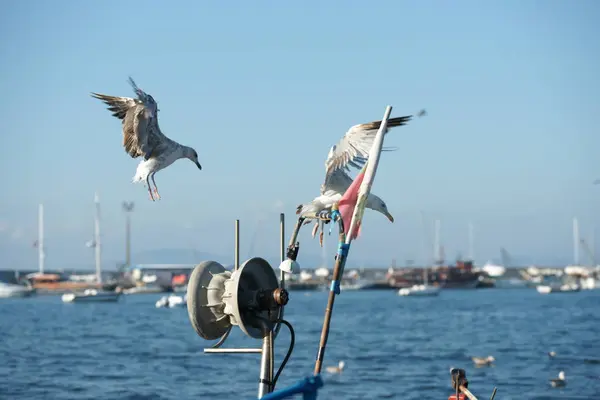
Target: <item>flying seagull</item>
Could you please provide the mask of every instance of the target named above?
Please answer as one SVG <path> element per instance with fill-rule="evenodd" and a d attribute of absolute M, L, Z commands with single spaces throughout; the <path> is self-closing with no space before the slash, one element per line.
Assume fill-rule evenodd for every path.
<path fill-rule="evenodd" d="M 320 195 L 307 204 L 297 205 L 296 214 L 302 216 L 321 216 L 327 219 L 333 205 L 340 200 L 354 180 L 348 175 L 350 167 L 361 168 L 366 163 L 377 132 L 381 124 L 381 120 L 352 126 L 338 143 L 331 148 L 325 163 L 325 179 L 321 187 Z M 383 213 L 392 223 L 394 219 L 388 210 L 385 201 L 370 192 L 365 207 Z M 413 116 L 405 116 L 389 119 L 387 125 L 388 129 L 406 124 Z M 317 220 L 312 232 L 313 238 L 321 225 L 320 241 L 322 246 L 323 226 L 326 222 Z M 384 148 L 385 151 L 390 151 L 390 148 Z M 309 219 L 304 223 L 310 223 Z"/>
<path fill-rule="evenodd" d="M 138 98 L 121 97 L 109 96 L 92 92 L 91 96 L 104 102 L 113 116 L 122 120 L 123 145 L 127 153 L 133 158 L 143 157 L 133 178 L 133 183 L 145 182 L 151 201 L 155 200 L 153 193 L 160 199 L 154 176 L 158 171 L 167 167 L 180 158 L 189 158 L 199 169 L 203 169 L 199 163 L 197 153 L 193 148 L 179 144 L 162 133 L 158 124 L 158 107 L 152 96 L 146 93 L 138 87 L 130 76 L 129 82 Z M 153 190 L 149 181 L 150 177 L 154 186 Z"/>

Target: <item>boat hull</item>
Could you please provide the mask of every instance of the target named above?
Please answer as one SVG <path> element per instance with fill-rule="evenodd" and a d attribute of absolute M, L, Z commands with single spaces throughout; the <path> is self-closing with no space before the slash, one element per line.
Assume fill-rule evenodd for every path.
<path fill-rule="evenodd" d="M 577 285 L 570 285 L 565 285 L 556 286 L 552 285 L 539 285 L 535 288 L 540 294 L 561 293 L 569 293 L 578 292 L 582 289 Z"/>
<path fill-rule="evenodd" d="M 19 298 L 28 297 L 34 294 L 36 290 L 20 289 L 3 289 L 5 290 L 0 290 L 0 298 Z"/>
<path fill-rule="evenodd" d="M 438 296 L 440 291 L 440 287 L 432 286 L 418 285 L 410 288 L 403 288 L 399 290 L 398 294 L 402 296 Z"/>
<path fill-rule="evenodd" d="M 91 302 L 117 302 L 120 297 L 120 293 L 104 292 L 99 292 L 95 293 L 66 293 L 62 295 L 62 301 L 68 303 Z"/>

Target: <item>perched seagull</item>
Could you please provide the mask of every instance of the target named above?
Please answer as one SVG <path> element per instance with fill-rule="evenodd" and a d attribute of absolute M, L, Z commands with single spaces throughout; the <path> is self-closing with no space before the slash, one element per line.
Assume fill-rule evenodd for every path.
<path fill-rule="evenodd" d="M 132 183 L 145 182 L 151 201 L 155 200 L 153 193 L 160 199 L 154 176 L 158 171 L 167 167 L 180 158 L 187 158 L 194 162 L 198 168 L 202 170 L 197 153 L 193 148 L 179 144 L 163 134 L 158 126 L 158 107 L 152 96 L 139 89 L 130 76 L 129 81 L 138 98 L 118 97 L 92 93 L 92 97 L 99 99 L 109 106 L 108 110 L 113 112 L 113 116 L 122 120 L 123 143 L 125 150 L 132 158 L 143 157 L 137 169 Z M 154 185 L 153 191 L 149 181 L 151 178 Z"/>
<path fill-rule="evenodd" d="M 474 362 L 476 366 L 490 366 L 495 360 L 496 359 L 492 356 L 488 356 L 484 358 L 476 357 L 472 357 L 472 361 Z"/>
<path fill-rule="evenodd" d="M 347 172 L 350 166 L 360 168 L 366 163 L 376 135 L 382 121 L 375 121 L 352 126 L 338 143 L 331 148 L 325 163 L 325 180 L 321 186 L 320 195 L 313 199 L 310 203 L 297 205 L 296 214 L 302 216 L 320 216 L 327 218 L 333 205 L 340 200 L 353 181 Z M 365 207 L 384 214 L 393 223 L 395 218 L 389 212 L 385 203 L 382 199 L 370 192 Z M 387 127 L 390 128 L 405 125 L 413 116 L 405 116 L 388 119 Z M 317 220 L 312 233 L 313 238 L 321 225 L 320 241 L 322 246 L 323 230 L 323 224 L 328 222 Z M 308 219 L 304 224 L 312 222 Z M 392 150 L 385 147 L 385 151 Z"/>
<path fill-rule="evenodd" d="M 556 387 L 562 387 L 566 386 L 565 374 L 564 371 L 560 371 L 558 375 L 558 378 L 550 379 L 550 382 L 551 386 Z"/>
<path fill-rule="evenodd" d="M 326 367 L 326 371 L 333 374 L 340 373 L 342 372 L 345 366 L 345 362 L 343 361 L 339 361 L 338 366 L 330 366 Z"/>

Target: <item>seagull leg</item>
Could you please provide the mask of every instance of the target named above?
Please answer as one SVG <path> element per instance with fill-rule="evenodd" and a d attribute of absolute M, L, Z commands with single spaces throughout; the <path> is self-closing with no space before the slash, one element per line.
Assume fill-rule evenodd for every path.
<path fill-rule="evenodd" d="M 319 236 L 320 247 L 323 247 L 324 228 L 324 222 L 322 221 L 320 221 L 320 225 L 321 229 Z"/>
<path fill-rule="evenodd" d="M 314 238 L 318 229 L 319 225 L 318 219 L 317 222 L 316 222 L 314 227 L 312 231 L 312 237 Z"/>
<path fill-rule="evenodd" d="M 161 198 L 158 191 L 155 181 L 154 174 L 155 176 L 155 171 L 151 176 L 153 184 L 154 184 L 154 192 L 156 195 L 158 200 L 162 199 Z"/>
<path fill-rule="evenodd" d="M 148 175 L 146 178 L 146 183 L 148 190 L 149 196 L 151 201 L 155 201 L 152 193 L 152 189 L 149 180 L 150 176 Z"/>

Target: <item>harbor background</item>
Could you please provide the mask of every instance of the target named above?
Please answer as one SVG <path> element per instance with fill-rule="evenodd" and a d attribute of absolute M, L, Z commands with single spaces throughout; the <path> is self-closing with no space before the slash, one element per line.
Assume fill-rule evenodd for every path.
<path fill-rule="evenodd" d="M 587 399 L 600 397 L 600 364 L 584 364 L 584 358 L 599 357 L 598 324 L 600 317 L 600 290 L 589 290 L 554 296 L 544 296 L 531 289 L 497 290 L 444 290 L 438 297 L 424 298 L 399 297 L 394 291 L 347 291 L 338 296 L 326 358 L 326 365 L 335 365 L 339 359 L 346 362 L 346 369 L 339 375 L 324 374 L 326 385 L 322 390 L 323 398 L 365 399 L 400 398 L 445 399 L 451 393 L 449 371 L 451 366 L 466 368 L 472 391 L 481 398 L 488 398 L 494 386 L 499 387 L 497 399 Z M 259 357 L 255 354 L 241 355 L 204 354 L 202 349 L 211 343 L 200 340 L 190 325 L 185 308 L 166 309 L 153 307 L 159 294 L 128 296 L 119 303 L 63 304 L 58 296 L 36 296 L 25 299 L 2 299 L 0 307 L 0 398 L 47 399 L 169 399 L 202 398 L 234 399 L 252 397 L 257 386 Z M 289 363 L 281 377 L 277 387 L 284 387 L 305 376 L 314 366 L 327 292 L 299 292 L 293 292 L 285 314 L 296 330 L 296 346 Z M 234 329 L 226 347 L 257 347 L 257 343 Z M 276 369 L 287 349 L 289 336 L 284 328 L 276 342 Z M 474 368 L 469 357 L 489 355 L 497 358 L 494 367 Z M 568 383 L 565 388 L 553 389 L 547 381 L 561 370 L 565 370 Z M 548 358 L 547 351 L 556 351 L 556 358 Z"/>

